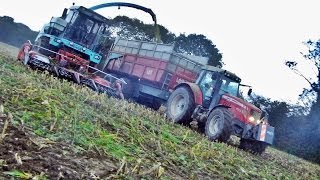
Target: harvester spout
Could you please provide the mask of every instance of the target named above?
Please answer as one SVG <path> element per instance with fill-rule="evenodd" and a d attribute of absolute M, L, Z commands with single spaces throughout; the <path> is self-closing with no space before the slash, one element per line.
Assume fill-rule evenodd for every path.
<path fill-rule="evenodd" d="M 127 7 L 129 7 L 141 10 L 150 14 L 154 23 L 155 31 L 155 37 L 157 42 L 161 42 L 161 38 L 159 28 L 157 22 L 156 16 L 154 12 L 150 9 L 142 6 L 130 3 L 122 2 L 111 2 L 109 3 L 105 3 L 93 6 L 88 9 L 95 10 L 100 9 L 102 8 L 115 6 L 119 8 L 122 6 Z"/>

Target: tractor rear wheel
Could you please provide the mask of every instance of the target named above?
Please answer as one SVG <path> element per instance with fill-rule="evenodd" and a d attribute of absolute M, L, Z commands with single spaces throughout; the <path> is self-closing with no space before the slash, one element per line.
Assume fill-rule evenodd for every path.
<path fill-rule="evenodd" d="M 243 139 L 243 137 L 240 141 L 240 148 L 246 151 L 250 152 L 254 154 L 259 154 L 259 155 L 263 153 L 267 147 L 268 146 L 267 143 L 255 140 L 247 139 Z"/>
<path fill-rule="evenodd" d="M 168 118 L 169 119 L 175 123 L 184 124 L 188 125 L 187 124 L 191 122 L 191 116 L 194 110 L 195 104 L 192 92 L 186 87 L 179 87 L 171 94 L 167 102 L 166 114 Z"/>
<path fill-rule="evenodd" d="M 209 139 L 209 140 L 213 141 L 217 140 L 221 142 L 227 142 L 229 139 L 231 135 L 232 131 L 231 122 L 232 116 L 229 110 L 225 108 L 215 108 L 210 114 L 206 122 L 205 129 L 205 134 Z"/>

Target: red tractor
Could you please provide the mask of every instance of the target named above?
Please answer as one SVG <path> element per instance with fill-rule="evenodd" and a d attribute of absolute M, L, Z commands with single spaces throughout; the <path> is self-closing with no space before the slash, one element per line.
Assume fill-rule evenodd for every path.
<path fill-rule="evenodd" d="M 169 119 L 176 123 L 184 124 L 188 124 L 192 121 L 198 121 L 198 126 L 210 140 L 224 142 L 228 141 L 231 135 L 235 135 L 241 138 L 240 143 L 240 147 L 254 153 L 261 154 L 266 148 L 268 144 L 272 144 L 274 136 L 274 127 L 268 125 L 265 117 L 262 117 L 262 111 L 255 106 L 239 98 L 239 88 L 241 79 L 234 74 L 225 70 L 211 66 L 204 66 L 195 83 L 188 82 L 184 82 L 178 85 L 171 94 L 167 102 L 167 107 L 166 114 Z M 251 89 L 247 92 L 251 94 Z"/>

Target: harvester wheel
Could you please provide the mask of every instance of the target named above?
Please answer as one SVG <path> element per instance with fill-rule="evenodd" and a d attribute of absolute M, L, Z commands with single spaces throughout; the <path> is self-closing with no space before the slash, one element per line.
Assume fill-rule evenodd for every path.
<path fill-rule="evenodd" d="M 224 108 L 216 108 L 210 113 L 208 118 L 206 122 L 205 129 L 205 135 L 212 141 L 217 140 L 221 142 L 227 142 L 229 139 L 231 135 L 232 131 L 231 123 L 232 115 L 228 109 Z"/>
<path fill-rule="evenodd" d="M 184 87 L 179 87 L 171 94 L 167 102 L 166 114 L 168 118 L 169 119 L 175 123 L 186 124 L 186 125 L 191 122 L 191 116 L 194 110 L 195 105 L 194 100 L 193 94 L 192 93 L 188 88 Z"/>
<path fill-rule="evenodd" d="M 250 152 L 254 154 L 259 154 L 259 155 L 263 153 L 267 147 L 268 146 L 267 143 L 255 140 L 247 139 L 243 139 L 243 137 L 240 141 L 240 148 L 246 151 Z"/>

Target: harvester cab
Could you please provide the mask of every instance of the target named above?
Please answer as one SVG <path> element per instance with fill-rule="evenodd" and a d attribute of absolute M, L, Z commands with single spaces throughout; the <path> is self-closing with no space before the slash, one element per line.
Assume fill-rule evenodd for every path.
<path fill-rule="evenodd" d="M 186 82 L 179 84 L 171 94 L 167 102 L 167 109 L 166 111 L 168 118 L 177 123 L 188 124 L 192 121 L 197 121 L 198 127 L 211 140 L 216 140 L 224 142 L 228 141 L 232 134 L 241 138 L 240 143 L 241 148 L 260 154 L 264 151 L 268 144 L 272 144 L 274 136 L 274 128 L 265 122 L 260 109 L 244 100 L 239 97 L 239 90 L 241 79 L 231 72 L 216 67 L 205 65 L 202 70 L 195 83 Z"/>
<path fill-rule="evenodd" d="M 49 23 L 44 26 L 41 30 L 35 41 L 35 44 L 44 48 L 38 49 L 41 54 L 54 57 L 55 56 L 54 52 L 61 50 L 75 54 L 79 57 L 88 61 L 89 61 L 90 65 L 94 66 L 100 62 L 102 58 L 102 52 L 101 54 L 102 46 L 101 41 L 105 35 L 107 23 L 108 20 L 106 18 L 91 10 L 80 6 L 73 6 L 68 9 L 65 9 L 61 17 L 52 17 Z"/>

